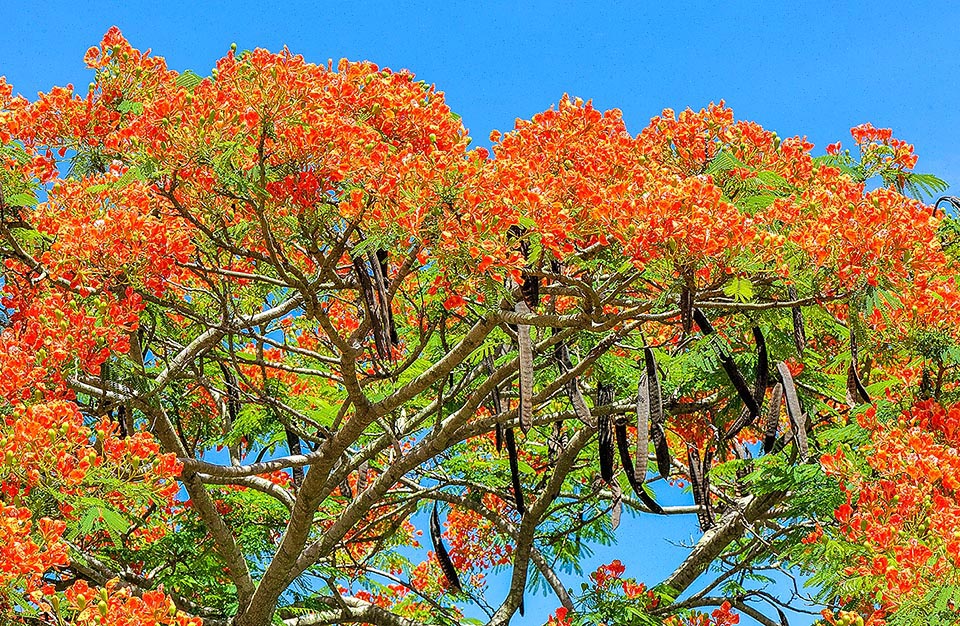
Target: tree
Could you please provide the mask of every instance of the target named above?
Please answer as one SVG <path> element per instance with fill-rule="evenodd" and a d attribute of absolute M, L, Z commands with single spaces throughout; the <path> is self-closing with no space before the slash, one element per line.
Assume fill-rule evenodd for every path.
<path fill-rule="evenodd" d="M 315 66 L 290 52 L 230 51 L 208 77 L 173 71 L 111 30 L 84 58 L 96 75 L 85 95 L 57 87 L 29 102 L 0 79 L 0 226 L 5 316 L 0 341 L 1 520 L 8 538 L 0 580 L 6 621 L 38 624 L 430 624 L 470 623 L 463 611 L 487 615 L 480 623 L 507 624 L 531 587 L 549 588 L 561 607 L 550 623 L 732 624 L 741 612 L 769 625 L 798 597 L 771 596 L 763 582 L 771 569 L 807 574 L 828 622 L 953 619 L 960 557 L 958 479 L 956 220 L 910 196 L 945 189 L 939 178 L 915 173 L 913 147 L 868 124 L 853 129 L 855 149 L 813 157 L 811 144 L 737 120 L 723 104 L 657 116 L 636 136 L 627 133 L 620 114 L 571 98 L 492 139 L 493 151 L 469 148 L 469 135 L 436 88 L 367 62 Z M 590 542 L 612 540 L 623 510 L 642 515 L 697 515 L 703 534 L 667 581 L 636 581 L 618 561 L 599 569 L 579 596 L 567 587 L 564 572 L 579 565 Z M 661 507 L 645 483 L 660 479 L 692 490 L 693 506 Z M 487 571 L 509 571 L 507 597 L 485 594 Z M 427 531 L 433 550 L 418 552 Z"/>

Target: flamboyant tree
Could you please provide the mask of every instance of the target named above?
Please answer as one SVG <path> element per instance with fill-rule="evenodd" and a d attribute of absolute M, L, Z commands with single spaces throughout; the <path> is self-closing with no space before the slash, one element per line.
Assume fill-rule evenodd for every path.
<path fill-rule="evenodd" d="M 960 577 L 960 405 L 956 405 L 958 222 L 919 199 L 944 187 L 935 177 L 916 174 L 913 147 L 868 124 L 853 129 L 852 150 L 835 143 L 817 158 L 804 138 L 783 139 L 719 105 L 657 116 L 637 135 L 628 134 L 620 115 L 568 97 L 478 149 L 434 87 L 366 62 L 314 65 L 289 52 L 229 51 L 208 77 L 168 70 L 162 58 L 139 52 L 114 29 L 84 59 L 96 75 L 86 91 L 58 87 L 29 101 L 0 78 L 0 254 L 3 258 L 0 352 L 0 609 L 5 623 L 80 625 L 506 624 L 523 606 L 525 589 L 539 586 L 557 595 L 552 624 L 734 624 L 742 613 L 764 624 L 781 624 L 782 609 L 805 598 L 821 605 L 830 624 L 954 621 Z M 695 515 L 703 533 L 667 580 L 644 580 L 642 566 L 604 565 L 576 592 L 566 574 L 578 568 L 591 542 L 614 540 L 624 508 L 639 515 Z M 773 569 L 802 576 L 811 587 L 777 597 L 764 582 Z M 662 507 L 645 482 L 692 491 L 692 506 Z M 510 581 L 507 595 L 489 593 L 486 576 L 499 569 Z"/>

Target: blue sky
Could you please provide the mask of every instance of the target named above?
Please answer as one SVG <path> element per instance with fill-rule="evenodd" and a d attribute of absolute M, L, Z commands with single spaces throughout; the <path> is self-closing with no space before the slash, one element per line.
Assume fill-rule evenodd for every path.
<path fill-rule="evenodd" d="M 528 117 L 556 102 L 565 93 L 593 100 L 598 108 L 620 108 L 634 133 L 667 106 L 679 110 L 725 99 L 739 118 L 753 120 L 783 136 L 806 135 L 819 151 L 837 139 L 850 145 L 848 128 L 863 122 L 894 129 L 895 135 L 914 144 L 920 157 L 917 170 L 938 174 L 952 184 L 952 194 L 960 193 L 960 72 L 955 25 L 960 22 L 960 3 L 715 2 L 709 3 L 521 2 L 229 2 L 48 2 L 3 0 L 4 26 L 0 44 L 0 75 L 5 75 L 16 91 L 30 96 L 55 84 L 86 85 L 92 76 L 83 68 L 82 54 L 116 23 L 134 45 L 166 57 L 171 67 L 206 74 L 233 41 L 241 48 L 288 48 L 316 62 L 342 58 L 367 59 L 395 69 L 406 68 L 443 90 L 453 110 L 460 113 L 478 145 L 485 145 L 491 129 L 510 129 L 516 117 Z M 601 547 L 591 566 L 620 557 L 630 575 L 654 581 L 666 575 L 685 553 L 667 543 L 692 539 L 696 520 L 623 520 L 620 547 Z M 516 625 L 541 624 L 557 601 L 529 598 L 526 619 L 513 621 Z M 796 617 L 790 624 L 810 624 L 810 617 Z M 690 498 L 678 493 L 677 503 Z"/>

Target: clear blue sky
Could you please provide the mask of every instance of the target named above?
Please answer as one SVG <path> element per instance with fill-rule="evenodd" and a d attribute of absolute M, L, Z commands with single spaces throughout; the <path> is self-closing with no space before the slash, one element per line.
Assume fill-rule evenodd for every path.
<path fill-rule="evenodd" d="M 919 171 L 937 173 L 960 192 L 960 64 L 959 3 L 713 2 L 709 3 L 583 2 L 516 3 L 512 2 L 209 2 L 205 0 L 153 2 L 49 2 L 2 0 L 3 27 L 0 39 L 0 70 L 20 93 L 30 96 L 55 84 L 87 85 L 91 76 L 83 67 L 82 55 L 112 25 L 117 24 L 134 45 L 166 57 L 171 67 L 206 74 L 233 41 L 243 48 L 286 46 L 316 63 L 338 58 L 367 59 L 396 69 L 406 68 L 445 91 L 450 106 L 463 117 L 477 144 L 484 145 L 491 129 L 510 129 L 516 117 L 527 117 L 554 104 L 564 92 L 592 99 L 599 108 L 621 108 L 630 129 L 636 132 L 663 108 L 697 108 L 724 98 L 739 118 L 754 120 L 784 136 L 804 134 L 821 150 L 836 139 L 850 145 L 848 128 L 863 122 L 893 128 L 895 135 L 916 145 Z M 670 571 L 684 554 L 665 541 L 689 540 L 695 529 L 694 519 L 666 526 L 659 521 L 626 519 L 620 529 L 621 547 L 602 548 L 595 564 L 621 557 L 629 573 L 655 581 Z M 515 620 L 515 625 L 541 624 L 556 600 L 528 598 L 526 620 Z M 810 624 L 811 618 L 797 617 L 792 625 Z M 690 497 L 677 493 L 678 503 Z"/>

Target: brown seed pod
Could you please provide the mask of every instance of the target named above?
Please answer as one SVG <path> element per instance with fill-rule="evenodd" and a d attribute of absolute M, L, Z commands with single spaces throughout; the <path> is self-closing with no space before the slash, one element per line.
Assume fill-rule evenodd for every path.
<path fill-rule="evenodd" d="M 808 458 L 809 452 L 806 430 L 806 422 L 805 417 L 802 413 L 794 381 L 787 365 L 782 362 L 777 365 L 778 375 L 783 386 L 783 393 L 788 414 L 801 458 L 804 462 Z"/>
<path fill-rule="evenodd" d="M 521 516 L 525 513 L 524 498 L 520 479 L 516 443 L 514 433 L 512 428 L 505 428 L 505 443 L 508 455 L 513 490 L 516 507 Z"/>
<path fill-rule="evenodd" d="M 437 503 L 435 501 L 430 521 L 430 534 L 435 554 L 444 576 L 450 586 L 457 593 L 462 593 L 462 589 L 460 581 L 455 568 L 442 541 L 441 530 L 437 508 Z"/>
<path fill-rule="evenodd" d="M 783 386 L 780 382 L 774 386 L 771 396 L 771 402 L 768 411 L 765 427 L 765 436 L 763 446 L 764 453 L 768 454 L 773 450 L 779 426 L 781 406 L 782 406 Z"/>
<path fill-rule="evenodd" d="M 642 481 L 638 479 L 635 473 L 634 466 L 630 455 L 629 444 L 627 440 L 627 433 L 626 420 L 616 422 L 615 427 L 615 431 L 617 446 L 622 467 L 630 485 L 637 497 L 653 512 L 659 514 L 664 514 L 664 510 L 646 491 L 643 486 Z M 644 470 L 646 467 L 646 458 L 644 458 Z"/>
<path fill-rule="evenodd" d="M 640 379 L 636 402 L 637 424 L 636 467 L 641 473 L 641 478 L 645 479 L 647 470 L 650 427 L 650 409 L 649 386 L 647 375 L 643 374 Z"/>
<path fill-rule="evenodd" d="M 526 325 L 517 325 L 519 360 L 519 397 L 520 401 L 518 410 L 521 430 L 526 434 L 532 426 L 533 420 L 533 407 L 532 403 L 534 374 L 533 363 L 533 345 L 530 333 L 530 327 Z M 531 313 L 525 302 L 517 302 L 515 310 L 520 313 Z"/>

